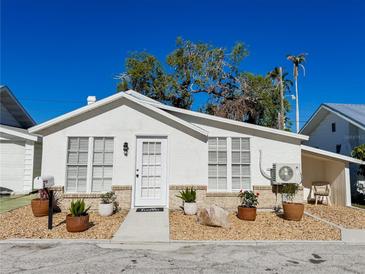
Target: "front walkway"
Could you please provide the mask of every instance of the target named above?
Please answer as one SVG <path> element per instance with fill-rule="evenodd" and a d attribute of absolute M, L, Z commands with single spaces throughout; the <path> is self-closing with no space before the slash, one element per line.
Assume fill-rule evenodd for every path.
<path fill-rule="evenodd" d="M 126 218 L 118 230 L 115 234 L 112 240 L 118 241 L 129 242 L 169 242 L 169 212 L 166 208 L 161 212 L 136 212 L 136 209 L 131 209 L 128 214 Z"/>

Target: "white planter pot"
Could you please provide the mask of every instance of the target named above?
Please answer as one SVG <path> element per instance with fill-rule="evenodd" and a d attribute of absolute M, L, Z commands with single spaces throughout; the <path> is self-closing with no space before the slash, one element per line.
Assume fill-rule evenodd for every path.
<path fill-rule="evenodd" d="M 191 203 L 184 202 L 184 213 L 187 215 L 195 215 L 197 212 L 197 204 L 195 202 Z"/>
<path fill-rule="evenodd" d="M 113 203 L 108 204 L 104 204 L 100 203 L 99 206 L 99 215 L 102 216 L 111 216 L 113 213 L 114 207 Z"/>
<path fill-rule="evenodd" d="M 360 193 L 365 194 L 365 180 L 358 180 L 357 183 L 357 191 Z"/>

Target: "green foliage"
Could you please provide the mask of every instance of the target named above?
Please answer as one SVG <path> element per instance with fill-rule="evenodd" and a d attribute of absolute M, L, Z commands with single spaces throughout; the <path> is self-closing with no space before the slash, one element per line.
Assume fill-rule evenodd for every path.
<path fill-rule="evenodd" d="M 104 204 L 113 204 L 114 212 L 118 211 L 118 208 L 119 204 L 116 200 L 117 197 L 113 191 L 112 191 L 110 192 L 109 192 L 101 194 L 100 199 L 101 197 L 101 203 Z"/>
<path fill-rule="evenodd" d="M 241 205 L 242 207 L 253 208 L 257 206 L 259 202 L 258 203 L 258 199 L 259 193 L 256 193 L 256 194 L 252 191 L 243 191 L 241 190 L 238 196 L 239 197 L 243 200 L 242 201 Z"/>
<path fill-rule="evenodd" d="M 156 57 L 146 52 L 133 53 L 126 60 L 126 71 L 118 76 L 120 80 L 117 91 L 124 91 L 128 89 L 133 89 L 151 98 L 176 107 L 190 109 L 193 102 L 194 94 L 205 94 L 208 100 L 206 105 L 201 107 L 200 111 L 227 118 L 276 128 L 278 124 L 278 113 L 280 109 L 280 94 L 277 84 L 271 75 L 262 76 L 244 72 L 239 69 L 248 52 L 246 46 L 242 43 L 238 42 L 230 49 L 215 47 L 207 43 L 200 42 L 196 43 L 179 37 L 176 41 L 176 48 L 166 57 L 166 70 Z M 285 112 L 289 111 L 289 102 L 284 99 Z M 286 90 L 289 90 L 290 80 L 285 80 Z M 286 125 L 290 125 L 288 119 Z"/>
<path fill-rule="evenodd" d="M 85 205 L 85 203 L 83 199 L 80 200 L 72 201 L 69 209 L 72 216 L 75 217 L 83 216 L 87 215 L 87 213 L 90 208 L 90 206 L 86 208 Z"/>
<path fill-rule="evenodd" d="M 183 201 L 187 203 L 191 203 L 196 202 L 196 191 L 193 187 L 189 188 L 187 187 L 185 190 L 181 191 L 180 190 L 180 195 L 176 195 L 176 197 L 177 197 L 183 200 Z"/>
<path fill-rule="evenodd" d="M 294 199 L 296 195 L 299 190 L 299 184 L 289 183 L 291 184 L 284 184 L 281 191 L 284 196 L 288 201 L 293 202 Z"/>
<path fill-rule="evenodd" d="M 362 144 L 358 146 L 353 148 L 352 153 L 351 151 L 351 156 L 360 160 L 365 161 L 365 144 Z M 357 174 L 360 176 L 365 177 L 365 165 L 360 165 Z"/>

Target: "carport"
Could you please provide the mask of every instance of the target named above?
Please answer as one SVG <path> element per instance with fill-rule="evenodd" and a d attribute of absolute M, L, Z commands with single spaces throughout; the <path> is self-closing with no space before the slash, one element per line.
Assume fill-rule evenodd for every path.
<path fill-rule="evenodd" d="M 350 180 L 349 163 L 354 163 L 359 165 L 365 163 L 360 160 L 347 156 L 303 145 L 301 146 L 302 156 L 302 170 L 304 193 L 304 200 L 308 201 L 314 198 L 311 190 L 312 182 L 319 181 L 326 181 L 330 183 L 332 192 L 331 197 L 331 201 L 333 205 L 344 206 L 351 206 L 351 193 Z"/>

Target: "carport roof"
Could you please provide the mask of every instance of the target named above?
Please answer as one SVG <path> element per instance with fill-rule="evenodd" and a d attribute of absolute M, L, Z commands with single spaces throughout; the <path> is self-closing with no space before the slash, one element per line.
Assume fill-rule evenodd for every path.
<path fill-rule="evenodd" d="M 362 161 L 358 159 L 343 155 L 335 153 L 320 149 L 304 145 L 301 145 L 301 149 L 304 154 L 311 155 L 323 158 L 326 158 L 334 160 L 339 160 L 343 162 L 355 163 L 356 164 L 365 165 L 365 161 Z"/>

